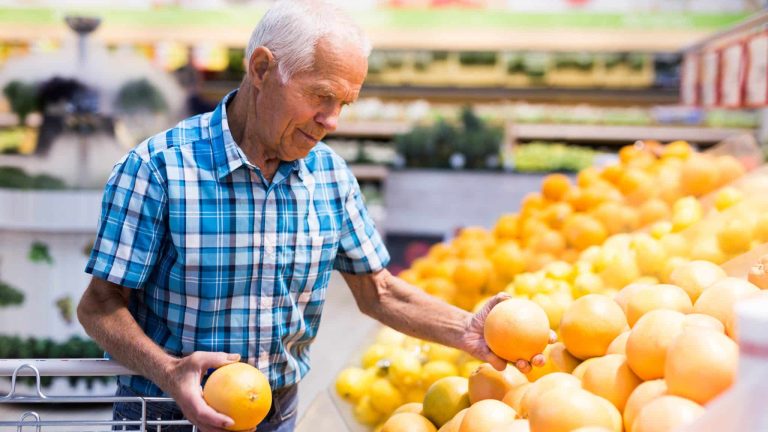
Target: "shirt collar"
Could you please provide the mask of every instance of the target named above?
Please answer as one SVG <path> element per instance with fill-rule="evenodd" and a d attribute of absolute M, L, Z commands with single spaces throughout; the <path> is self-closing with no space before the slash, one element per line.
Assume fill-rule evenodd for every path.
<path fill-rule="evenodd" d="M 232 100 L 237 92 L 237 88 L 226 95 L 220 102 L 212 113 L 210 120 L 209 126 L 213 149 L 213 156 L 217 177 L 220 179 L 231 173 L 238 168 L 244 165 L 252 167 L 257 170 L 260 169 L 249 162 L 242 150 L 233 138 L 228 122 L 226 106 L 228 102 Z M 283 166 L 288 166 L 289 172 L 297 172 L 300 179 L 303 179 L 307 172 L 306 163 L 302 159 L 290 162 L 283 161 L 278 169 L 284 169 Z"/>

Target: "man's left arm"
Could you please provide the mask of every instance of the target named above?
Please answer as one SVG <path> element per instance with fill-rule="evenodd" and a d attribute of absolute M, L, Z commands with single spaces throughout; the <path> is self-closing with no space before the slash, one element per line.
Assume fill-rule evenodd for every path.
<path fill-rule="evenodd" d="M 498 370 L 503 370 L 508 363 L 491 352 L 484 339 L 483 328 L 485 318 L 492 308 L 501 301 L 510 298 L 505 294 L 498 294 L 486 303 L 482 310 L 474 315 L 428 294 L 393 275 L 385 269 L 371 274 L 353 274 L 341 272 L 351 290 L 359 309 L 365 314 L 405 334 L 460 349 L 469 353 L 475 357 L 491 364 Z M 519 363 L 515 365 L 524 370 L 531 365 Z"/>

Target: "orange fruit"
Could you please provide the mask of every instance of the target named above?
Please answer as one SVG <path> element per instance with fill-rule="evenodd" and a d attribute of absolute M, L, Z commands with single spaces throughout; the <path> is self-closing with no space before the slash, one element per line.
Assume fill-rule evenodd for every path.
<path fill-rule="evenodd" d="M 686 314 L 683 324 L 683 328 L 685 329 L 693 327 L 696 328 L 704 328 L 716 331 L 725 334 L 725 327 L 719 320 L 709 315 L 696 313 Z"/>
<path fill-rule="evenodd" d="M 631 297 L 627 303 L 627 320 L 630 326 L 634 326 L 638 319 L 645 314 L 652 310 L 661 309 L 675 310 L 684 313 L 689 313 L 692 309 L 692 303 L 687 293 L 681 288 L 677 286 L 669 284 L 657 284 L 644 287 L 636 291 Z"/>
<path fill-rule="evenodd" d="M 682 331 L 685 314 L 673 310 L 657 309 L 649 312 L 640 318 L 632 329 L 628 338 L 626 346 L 627 362 L 633 372 L 643 380 L 649 380 L 664 377 L 664 367 L 667 356 L 667 349 Z"/>
<path fill-rule="evenodd" d="M 564 224 L 563 229 L 563 233 L 568 245 L 579 250 L 583 250 L 590 246 L 602 244 L 606 240 L 608 233 L 605 227 L 598 221 L 594 217 L 583 214 L 576 214 L 568 219 Z"/>
<path fill-rule="evenodd" d="M 441 277 L 434 277 L 421 281 L 418 285 L 426 292 L 445 301 L 450 302 L 453 298 L 456 292 L 456 286 L 452 281 Z"/>
<path fill-rule="evenodd" d="M 543 394 L 531 409 L 529 418 L 531 432 L 570 432 L 581 427 L 590 426 L 600 426 L 615 432 L 621 432 L 621 416 L 612 405 L 603 399 L 585 390 L 577 388 L 557 388 Z M 615 423 L 618 416 L 618 425 Z"/>
<path fill-rule="evenodd" d="M 720 249 L 727 254 L 733 255 L 743 253 L 750 249 L 753 237 L 754 225 L 743 218 L 735 218 L 727 221 L 717 232 L 717 243 Z"/>
<path fill-rule="evenodd" d="M 545 394 L 557 388 L 581 389 L 581 381 L 574 376 L 563 372 L 555 372 L 542 377 L 533 384 L 524 394 L 520 402 L 520 409 L 517 413 L 524 418 L 529 416 L 530 411 L 540 398 Z"/>
<path fill-rule="evenodd" d="M 566 219 L 573 214 L 573 210 L 569 204 L 564 202 L 557 202 L 549 205 L 543 210 L 541 215 L 544 221 L 553 229 L 560 229 L 563 225 Z"/>
<path fill-rule="evenodd" d="M 637 215 L 634 210 L 622 204 L 612 201 L 608 201 L 597 206 L 590 214 L 606 228 L 610 234 L 613 234 L 634 231 L 639 225 L 639 220 Z"/>
<path fill-rule="evenodd" d="M 468 391 L 468 379 L 460 377 L 447 377 L 438 380 L 429 387 L 424 397 L 423 404 L 423 415 L 439 428 L 449 421 L 460 411 L 470 406 Z"/>
<path fill-rule="evenodd" d="M 704 408 L 690 400 L 675 396 L 665 395 L 657 398 L 651 401 L 641 409 L 633 423 L 632 432 L 666 432 L 675 430 L 679 430 L 686 425 L 692 423 L 705 412 Z"/>
<path fill-rule="evenodd" d="M 719 332 L 702 328 L 688 328 L 678 335 L 669 347 L 665 367 L 665 379 L 667 383 L 669 394 L 684 397 L 701 404 L 706 404 L 731 386 L 735 378 L 738 360 L 738 346 L 734 341 Z"/>
<path fill-rule="evenodd" d="M 542 353 L 548 342 L 550 327 L 546 313 L 540 306 L 529 300 L 514 298 L 499 303 L 489 312 L 484 325 L 484 337 L 491 350 L 500 357 L 513 362 L 519 359 L 530 360 L 534 355 Z"/>
<path fill-rule="evenodd" d="M 490 399 L 486 399 L 475 403 L 470 406 L 463 418 L 458 432 L 491 432 L 497 427 L 512 423 L 515 419 L 517 413 L 509 406 L 498 400 Z"/>
<path fill-rule="evenodd" d="M 676 141 L 673 141 L 662 147 L 661 152 L 661 156 L 664 158 L 674 158 L 687 159 L 690 155 L 694 153 L 693 148 L 685 141 L 680 140 Z"/>
<path fill-rule="evenodd" d="M 719 186 L 720 182 L 720 175 L 718 171 L 718 166 L 712 157 L 702 154 L 694 154 L 685 161 L 681 168 L 681 186 L 684 194 L 688 195 L 699 196 L 703 195 L 713 190 Z"/>
<path fill-rule="evenodd" d="M 500 240 L 511 240 L 517 238 L 518 234 L 519 216 L 516 214 L 503 214 L 496 222 L 493 229 L 493 233 L 496 238 Z"/>
<path fill-rule="evenodd" d="M 218 412 L 230 417 L 235 422 L 226 430 L 237 431 L 255 428 L 266 416 L 272 404 L 272 395 L 269 383 L 265 375 L 258 369 L 246 363 L 236 362 L 217 368 L 209 377 L 203 389 L 203 397 L 208 405 Z"/>
<path fill-rule="evenodd" d="M 617 164 L 612 164 L 614 165 L 609 165 L 605 167 L 601 173 L 601 177 L 605 180 L 613 184 L 618 184 L 624 169 L 621 165 Z"/>
<path fill-rule="evenodd" d="M 516 275 L 524 271 L 526 262 L 524 253 L 516 243 L 512 242 L 505 242 L 498 246 L 490 255 L 490 260 L 497 274 L 504 278 L 511 279 Z"/>
<path fill-rule="evenodd" d="M 622 413 L 630 393 L 643 381 L 632 372 L 627 363 L 626 357 L 622 354 L 609 354 L 595 359 L 587 368 L 582 379 L 582 387 L 592 393 L 602 397 L 609 401 Z"/>
<path fill-rule="evenodd" d="M 591 166 L 582 170 L 578 173 L 576 182 L 578 186 L 583 187 L 587 187 L 596 183 L 602 181 L 600 173 L 596 167 Z"/>
<path fill-rule="evenodd" d="M 611 343 L 607 348 L 606 355 L 613 354 L 619 354 L 626 355 L 626 345 L 630 332 L 631 331 L 625 331 L 618 335 Z"/>
<path fill-rule="evenodd" d="M 571 183 L 569 178 L 562 174 L 550 174 L 543 179 L 541 191 L 542 195 L 547 199 L 551 201 L 558 201 L 562 199 L 571 187 Z"/>
<path fill-rule="evenodd" d="M 670 283 L 681 287 L 689 296 L 692 302 L 696 301 L 704 290 L 719 280 L 725 278 L 727 275 L 721 267 L 708 261 L 695 260 L 680 265 L 673 270 L 670 276 Z"/>
<path fill-rule="evenodd" d="M 504 371 L 498 371 L 488 363 L 483 363 L 468 377 L 468 390 L 470 403 L 474 404 L 479 401 L 487 399 L 492 399 L 501 401 L 506 394 L 515 387 L 528 382 L 527 377 L 514 366 L 508 365 Z"/>
<path fill-rule="evenodd" d="M 565 349 L 565 345 L 561 342 L 557 342 L 549 345 L 545 348 L 543 353 L 547 362 L 541 367 L 535 366 L 527 376 L 529 380 L 534 381 L 549 373 L 560 372 L 570 373 L 579 365 L 580 361 Z"/>
<path fill-rule="evenodd" d="M 464 416 L 468 410 L 468 407 L 458 412 L 457 414 L 441 427 L 439 429 L 440 432 L 459 432 L 459 429 Z"/>
<path fill-rule="evenodd" d="M 627 400 L 623 413 L 624 424 L 626 432 L 632 432 L 633 423 L 640 410 L 649 402 L 661 396 L 666 394 L 667 390 L 666 382 L 662 379 L 656 379 L 643 382 L 636 387 Z"/>
<path fill-rule="evenodd" d="M 716 162 L 720 176 L 720 185 L 728 184 L 744 175 L 745 171 L 745 166 L 734 157 L 730 155 L 721 155 L 716 157 Z"/>
<path fill-rule="evenodd" d="M 395 410 L 392 414 L 405 413 L 410 413 L 421 414 L 424 405 L 420 402 L 410 402 L 402 405 Z"/>
<path fill-rule="evenodd" d="M 431 422 L 423 416 L 416 413 L 406 412 L 402 412 L 393 415 L 386 421 L 380 431 L 381 432 L 436 432 L 437 430 Z"/>
<path fill-rule="evenodd" d="M 649 225 L 655 222 L 669 219 L 671 215 L 671 210 L 668 204 L 664 201 L 658 198 L 654 198 L 648 200 L 641 205 L 638 211 L 639 212 L 640 226 L 644 226 Z"/>
<path fill-rule="evenodd" d="M 727 335 L 734 336 L 735 319 L 734 304 L 739 300 L 751 294 L 760 291 L 757 287 L 747 281 L 741 279 L 730 277 L 726 277 L 716 282 L 704 291 L 697 300 L 692 311 L 716 317 L 725 326 Z"/>
<path fill-rule="evenodd" d="M 492 264 L 487 259 L 481 258 L 476 258 L 472 259 L 465 259 L 459 262 L 454 272 L 453 280 L 459 292 L 470 293 L 478 293 L 486 286 L 490 279 L 492 268 Z"/>
<path fill-rule="evenodd" d="M 528 419 L 516 419 L 511 423 L 499 426 L 493 429 L 492 432 L 530 432 L 530 427 Z"/>
<path fill-rule="evenodd" d="M 513 408 L 516 412 L 521 413 L 521 403 L 523 398 L 528 390 L 532 387 L 533 383 L 529 382 L 517 386 L 512 389 L 502 398 L 502 402 L 503 402 Z"/>
<path fill-rule="evenodd" d="M 636 292 L 645 287 L 652 285 L 653 284 L 639 282 L 635 282 L 627 285 L 620 290 L 614 297 L 614 299 L 622 309 L 626 316 L 627 310 L 627 305 L 629 301 Z"/>
<path fill-rule="evenodd" d="M 557 231 L 551 230 L 544 230 L 530 238 L 526 244 L 529 250 L 535 253 L 558 255 L 564 251 L 566 247 L 566 242 L 562 234 Z"/>
<path fill-rule="evenodd" d="M 593 363 L 598 357 L 594 357 L 587 359 L 582 362 L 571 372 L 573 376 L 579 379 L 579 380 L 583 379 L 584 374 L 591 363 Z"/>
<path fill-rule="evenodd" d="M 596 294 L 589 294 L 574 301 L 563 315 L 559 329 L 562 340 L 568 351 L 576 357 L 582 359 L 604 355 L 609 345 L 618 335 L 624 331 L 627 325 L 626 317 L 618 304 L 609 297 Z"/>
<path fill-rule="evenodd" d="M 542 194 L 535 192 L 533 192 L 528 194 L 522 199 L 521 204 L 521 215 L 527 215 L 536 210 L 541 210 L 546 205 L 546 201 Z"/>

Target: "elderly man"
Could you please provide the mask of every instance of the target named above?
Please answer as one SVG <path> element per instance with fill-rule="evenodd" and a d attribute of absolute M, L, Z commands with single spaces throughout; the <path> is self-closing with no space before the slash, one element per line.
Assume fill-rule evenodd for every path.
<path fill-rule="evenodd" d="M 387 272 L 389 256 L 365 209 L 357 182 L 341 158 L 318 140 L 336 128 L 342 106 L 356 101 L 365 77 L 370 45 L 360 30 L 343 13 L 325 2 L 289 0 L 276 3 L 256 26 L 247 49 L 247 73 L 239 88 L 226 96 L 213 112 L 192 117 L 138 145 L 116 164 L 105 188 L 98 235 L 86 271 L 94 276 L 78 307 L 78 316 L 85 329 L 111 356 L 141 376 L 120 377 L 117 395 L 169 395 L 178 406 L 149 405 L 148 418 L 187 419 L 203 432 L 222 431 L 233 421 L 209 407 L 201 396 L 201 377 L 210 369 L 235 361 L 246 361 L 267 374 L 274 394 L 273 407 L 258 432 L 294 430 L 298 383 L 309 370 L 308 348 L 316 335 L 331 271 L 340 270 L 362 312 L 402 332 L 464 350 L 502 369 L 506 363 L 489 351 L 482 334 L 483 317 L 502 297 L 495 298 L 476 316 L 431 297 Z M 117 404 L 114 409 L 114 419 L 139 419 L 138 404 Z"/>

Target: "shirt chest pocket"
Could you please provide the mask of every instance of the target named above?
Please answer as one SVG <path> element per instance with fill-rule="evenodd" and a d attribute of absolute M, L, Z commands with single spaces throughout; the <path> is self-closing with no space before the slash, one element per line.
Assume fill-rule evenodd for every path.
<path fill-rule="evenodd" d="M 292 247 L 286 248 L 284 257 L 284 276 L 288 282 L 291 295 L 300 302 L 310 300 L 311 296 L 322 295 L 327 284 L 335 257 L 335 238 L 330 236 L 298 234 Z"/>

